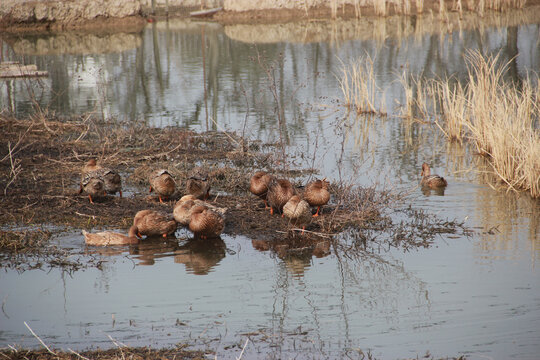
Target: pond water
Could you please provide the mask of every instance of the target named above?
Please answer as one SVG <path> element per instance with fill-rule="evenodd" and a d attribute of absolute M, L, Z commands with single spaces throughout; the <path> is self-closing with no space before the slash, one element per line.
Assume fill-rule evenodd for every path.
<path fill-rule="evenodd" d="M 438 26 L 431 18 L 418 18 L 276 25 L 221 25 L 177 20 L 149 24 L 142 32 L 102 34 L 69 33 L 5 39 L 1 47 L 4 60 L 22 60 L 50 73 L 49 79 L 0 81 L 0 106 L 20 116 L 31 113 L 34 100 L 50 111 L 65 115 L 92 112 L 99 116 L 142 121 L 156 127 L 177 126 L 202 131 L 209 129 L 243 132 L 251 139 L 286 142 L 294 166 L 316 168 L 328 178 L 364 186 L 377 185 L 410 192 L 407 202 L 443 218 L 460 220 L 475 231 L 471 237 L 437 237 L 434 247 L 406 252 L 398 248 L 376 254 L 344 254 L 334 249 L 329 257 L 298 257 L 286 260 L 255 249 L 250 238 L 224 234 L 221 241 L 205 247 L 189 242 L 187 232 L 177 231 L 178 242 L 140 245 L 132 248 L 86 249 L 78 229 L 54 239 L 68 249 L 85 249 L 88 257 L 104 256 L 103 267 L 66 273 L 59 270 L 3 271 L 0 275 L 0 345 L 40 346 L 24 322 L 48 345 L 65 349 L 110 348 L 116 344 L 166 346 L 186 341 L 216 351 L 217 359 L 238 357 L 248 336 L 253 340 L 245 347 L 244 358 L 358 358 L 363 350 L 385 359 L 424 356 L 454 356 L 465 354 L 470 358 L 537 359 L 540 353 L 540 268 L 540 204 L 524 194 L 495 191 L 485 183 L 486 176 L 475 170 L 482 164 L 467 148 L 447 143 L 434 126 L 408 122 L 398 116 L 405 97 L 399 80 L 403 72 L 430 78 L 449 75 L 464 80 L 468 71 L 463 55 L 471 48 L 486 54 L 500 54 L 501 62 L 510 61 L 508 80 L 521 80 L 540 71 L 540 23 L 515 15 L 486 17 L 486 23 Z M 374 61 L 378 104 L 384 104 L 389 117 L 353 117 L 338 105 L 342 97 L 338 79 L 342 65 L 369 55 Z M 443 196 L 425 194 L 417 187 L 421 163 L 426 161 L 450 183 Z M 278 102 L 271 94 L 273 78 Z"/>

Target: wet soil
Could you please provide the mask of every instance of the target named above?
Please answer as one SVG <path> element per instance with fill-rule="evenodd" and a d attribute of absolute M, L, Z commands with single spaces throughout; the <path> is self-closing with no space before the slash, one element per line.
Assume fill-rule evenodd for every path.
<path fill-rule="evenodd" d="M 67 258 L 63 252 L 47 245 L 51 236 L 66 230 L 128 229 L 137 211 L 145 209 L 156 209 L 171 214 L 176 200 L 186 194 L 185 183 L 195 168 L 207 171 L 211 185 L 209 203 L 227 209 L 225 233 L 229 235 L 244 235 L 254 240 L 253 246 L 263 251 L 271 249 L 280 257 L 302 255 L 324 256 L 330 253 L 330 245 L 340 244 L 339 237 L 346 230 L 351 241 L 346 245 L 359 251 L 391 246 L 407 248 L 430 245 L 437 234 L 463 232 L 460 224 L 434 218 L 399 205 L 399 196 L 372 188 L 359 188 L 352 185 L 331 184 L 332 200 L 322 209 L 321 216 L 313 219 L 304 232 L 294 227 L 285 217 L 270 214 L 261 200 L 248 191 L 250 175 L 261 169 L 291 180 L 301 195 L 304 180 L 317 172 L 312 169 L 293 169 L 287 165 L 279 146 L 244 139 L 236 133 L 220 132 L 197 133 L 176 127 L 152 128 L 137 122 L 104 121 L 88 115 L 61 119 L 39 110 L 32 118 L 20 119 L 0 115 L 0 126 L 7 141 L 0 144 L 0 260 L 0 266 L 20 266 L 26 256 L 39 254 L 45 257 L 41 262 L 74 268 L 81 265 L 57 260 Z M 125 197 L 108 195 L 90 202 L 88 197 L 79 191 L 82 166 L 91 158 L 96 158 L 99 164 L 115 169 L 122 177 Z M 148 177 L 151 172 L 163 168 L 168 169 L 178 185 L 176 193 L 162 203 L 149 192 Z M 400 211 L 411 220 L 405 223 L 392 221 L 388 213 Z"/>
<path fill-rule="evenodd" d="M 191 360 L 204 359 L 208 359 L 209 352 L 186 350 L 183 345 L 173 349 L 162 349 L 158 350 L 144 347 L 142 348 L 131 348 L 125 347 L 106 350 L 98 350 L 86 351 L 78 353 L 74 352 L 57 352 L 52 349 L 50 353 L 46 349 L 40 350 L 12 350 L 0 350 L 0 354 L 3 359 L 14 360 L 30 359 L 35 360 L 46 360 L 50 359 L 67 360 L 85 359 L 104 360 L 120 360 L 129 359 L 133 360 L 146 359 L 187 359 Z"/>

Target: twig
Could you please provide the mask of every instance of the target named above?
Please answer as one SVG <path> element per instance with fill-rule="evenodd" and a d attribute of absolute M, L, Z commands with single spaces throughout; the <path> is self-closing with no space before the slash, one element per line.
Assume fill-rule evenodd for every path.
<path fill-rule="evenodd" d="M 89 358 L 85 357 L 71 349 L 72 348 L 68 348 L 69 351 L 82 359 L 86 360 L 90 360 Z"/>
<path fill-rule="evenodd" d="M 8 319 L 10 318 L 5 311 L 4 307 L 7 299 L 8 295 L 6 295 L 3 300 L 1 308 L 3 313 L 4 313 L 4 314 Z"/>
<path fill-rule="evenodd" d="M 90 215 L 84 214 L 77 212 L 75 212 L 76 215 L 88 217 L 94 219 L 96 218 L 95 215 Z"/>
<path fill-rule="evenodd" d="M 333 235 L 334 236 L 338 234 L 328 234 L 317 232 L 306 230 L 301 229 L 297 228 L 292 228 L 291 231 L 304 232 L 313 234 L 318 236 L 327 238 L 331 239 Z M 287 234 L 289 232 L 276 230 L 277 233 Z"/>
<path fill-rule="evenodd" d="M 25 320 L 24 323 L 26 327 L 27 327 L 34 337 L 39 340 L 39 341 L 47 350 L 51 354 L 56 356 L 57 354 L 52 351 L 37 335 L 30 327 L 26 322 Z"/>
<path fill-rule="evenodd" d="M 249 341 L 249 338 L 246 338 L 246 341 L 239 356 L 239 357 L 236 358 L 236 360 L 240 360 L 242 357 L 245 349 Z"/>

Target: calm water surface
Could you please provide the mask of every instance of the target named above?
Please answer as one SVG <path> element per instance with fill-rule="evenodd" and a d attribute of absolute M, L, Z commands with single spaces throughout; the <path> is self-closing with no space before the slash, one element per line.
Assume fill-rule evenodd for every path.
<path fill-rule="evenodd" d="M 253 341 L 246 348 L 245 358 L 357 358 L 360 350 L 385 358 L 419 357 L 428 352 L 436 356 L 467 355 L 471 358 L 538 359 L 540 352 L 540 277 L 539 203 L 524 195 L 493 191 L 476 170 L 481 164 L 468 149 L 447 143 L 432 125 L 408 124 L 398 116 L 405 97 L 398 79 L 404 71 L 429 78 L 449 75 L 465 80 L 467 68 L 463 56 L 468 49 L 478 49 L 485 54 L 499 54 L 502 62 L 510 61 L 508 81 L 519 81 L 540 71 L 539 23 L 518 24 L 501 18 L 497 25 L 441 31 L 412 19 L 365 23 L 297 24 L 274 26 L 226 26 L 180 21 L 160 22 L 133 34 L 31 36 L 3 41 L 3 59 L 19 59 L 49 71 L 51 77 L 38 81 L 1 81 L 0 106 L 22 116 L 32 110 L 32 96 L 44 107 L 61 115 L 92 112 L 99 116 L 142 121 L 154 126 L 178 126 L 201 131 L 209 129 L 242 131 L 246 122 L 246 135 L 253 140 L 278 141 L 280 126 L 264 65 L 272 68 L 285 125 L 281 128 L 295 165 L 317 167 L 325 177 L 366 186 L 375 183 L 410 192 L 409 202 L 443 218 L 463 220 L 476 231 L 472 237 L 439 237 L 432 248 L 407 252 L 397 249 L 375 255 L 334 252 L 325 258 L 305 257 L 283 260 L 272 254 L 255 250 L 249 238 L 224 235 L 221 241 L 204 248 L 189 241 L 187 232 L 178 230 L 178 242 L 141 245 L 133 248 L 87 249 L 77 229 L 54 240 L 72 251 L 86 249 L 88 257 L 105 257 L 102 269 L 86 269 L 69 274 L 58 271 L 3 271 L 0 276 L 0 345 L 40 346 L 24 325 L 25 320 L 46 344 L 62 349 L 111 348 L 115 341 L 130 345 L 167 346 L 186 341 L 215 350 L 219 359 L 238 356 L 248 335 Z M 349 117 L 339 105 L 341 94 L 337 77 L 343 64 L 368 55 L 374 60 L 378 102 L 385 105 L 389 118 Z M 420 166 L 425 160 L 450 181 L 444 196 L 422 193 L 417 187 Z"/>

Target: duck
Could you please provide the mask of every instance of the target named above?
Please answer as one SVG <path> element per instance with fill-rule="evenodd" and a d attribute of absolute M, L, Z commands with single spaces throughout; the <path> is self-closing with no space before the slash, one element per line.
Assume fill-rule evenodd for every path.
<path fill-rule="evenodd" d="M 283 179 L 279 179 L 272 177 L 269 182 L 268 185 L 267 200 L 270 207 L 270 213 L 273 214 L 275 208 L 278 212 L 282 211 L 283 207 L 292 196 L 295 195 L 295 191 L 290 181 Z"/>
<path fill-rule="evenodd" d="M 224 217 L 205 206 L 201 205 L 195 205 L 191 210 L 191 218 L 189 224 L 189 229 L 194 233 L 195 237 L 199 237 L 204 239 L 209 238 L 219 237 L 224 228 Z"/>
<path fill-rule="evenodd" d="M 177 222 L 168 215 L 158 211 L 152 210 L 142 210 L 137 212 L 133 220 L 133 225 L 137 227 L 137 234 L 140 238 L 144 235 L 149 236 L 154 236 L 159 235 L 165 238 L 176 231 L 177 227 Z"/>
<path fill-rule="evenodd" d="M 263 200 L 265 205 L 265 209 L 269 208 L 268 207 L 267 199 L 268 185 L 273 176 L 264 171 L 256 171 L 250 180 L 250 185 L 249 189 L 251 193 L 257 196 Z"/>
<path fill-rule="evenodd" d="M 286 217 L 290 219 L 291 223 L 296 226 L 302 226 L 302 233 L 303 235 L 306 225 L 310 223 L 312 218 L 311 208 L 308 202 L 302 199 L 297 195 L 293 195 L 287 202 L 283 207 L 283 213 Z"/>
<path fill-rule="evenodd" d="M 430 167 L 425 161 L 422 165 L 421 177 L 422 176 L 421 182 L 421 186 L 426 188 L 430 188 L 434 189 L 446 187 L 447 186 L 447 182 L 444 178 L 440 176 L 435 174 L 431 175 Z"/>
<path fill-rule="evenodd" d="M 91 172 L 101 169 L 101 166 L 97 165 L 97 162 L 95 158 L 90 158 L 85 164 L 82 169 L 82 174 L 84 175 Z"/>
<path fill-rule="evenodd" d="M 112 169 L 103 167 L 98 164 L 97 163 L 96 159 L 92 158 L 85 164 L 82 170 L 83 176 L 89 173 L 93 172 L 97 172 L 102 179 L 104 183 L 105 191 L 109 194 L 115 195 L 118 191 L 120 198 L 122 198 L 122 183 L 121 178 L 117 171 Z"/>
<path fill-rule="evenodd" d="M 78 193 L 80 194 L 84 191 L 88 196 L 90 203 L 94 205 L 93 199 L 99 197 L 106 196 L 106 192 L 104 183 L 103 179 L 98 171 L 93 171 L 87 173 L 82 176 Z"/>
<path fill-rule="evenodd" d="M 186 185 L 186 189 L 187 193 L 194 196 L 198 199 L 204 200 L 208 199 L 210 189 L 211 189 L 207 174 L 202 171 L 203 170 L 197 169 L 190 177 L 187 181 Z"/>
<path fill-rule="evenodd" d="M 172 195 L 173 195 L 176 189 L 176 184 L 173 178 L 169 172 L 165 169 L 155 170 L 149 177 L 150 188 L 150 192 L 155 191 L 159 198 L 159 202 L 163 204 L 163 199 L 168 199 Z"/>
<path fill-rule="evenodd" d="M 120 233 L 107 231 L 94 233 L 89 233 L 84 230 L 83 229 L 82 233 L 85 239 L 85 243 L 88 245 L 100 246 L 115 245 L 127 245 L 136 244 L 140 241 L 137 237 L 138 228 L 135 226 L 131 226 L 129 230 L 128 236 Z"/>
<path fill-rule="evenodd" d="M 184 226 L 188 226 L 191 218 L 191 211 L 195 204 L 196 198 L 192 195 L 186 195 L 179 200 L 175 205 L 173 211 L 173 217 L 180 225 Z"/>
<path fill-rule="evenodd" d="M 313 217 L 319 216 L 320 208 L 328 203 L 330 197 L 330 193 L 328 189 L 329 183 L 325 178 L 321 180 L 318 179 L 306 185 L 304 193 L 304 199 L 308 202 L 310 206 L 317 207 L 317 210 Z"/>
<path fill-rule="evenodd" d="M 194 195 L 188 194 L 179 199 L 175 205 L 174 204 L 173 215 L 175 219 L 179 224 L 184 226 L 188 226 L 190 221 L 192 208 L 197 205 L 207 206 L 206 207 L 224 217 L 227 211 L 227 208 L 221 208 L 210 204 L 204 201 L 197 199 Z"/>

